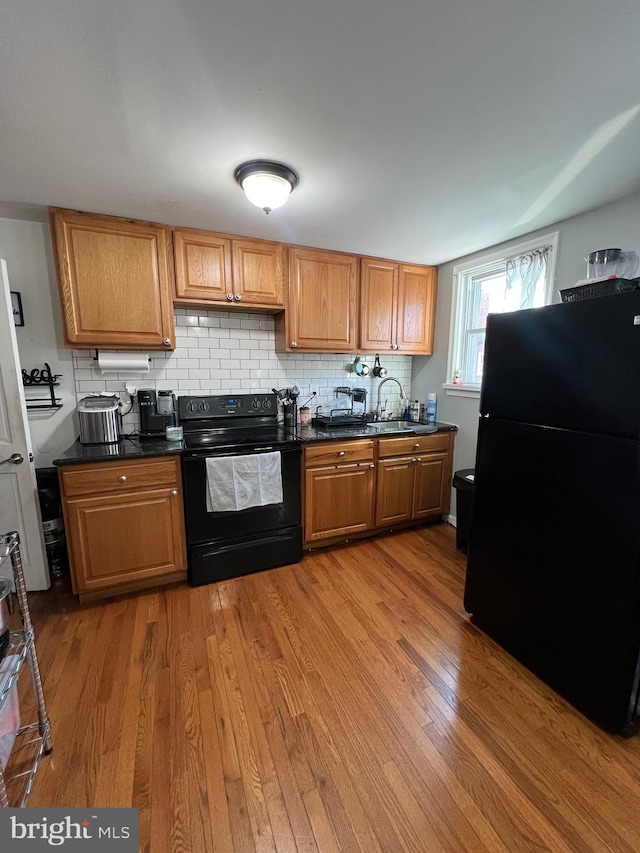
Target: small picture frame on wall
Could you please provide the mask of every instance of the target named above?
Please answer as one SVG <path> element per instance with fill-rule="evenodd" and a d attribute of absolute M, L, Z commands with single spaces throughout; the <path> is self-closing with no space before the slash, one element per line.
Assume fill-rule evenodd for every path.
<path fill-rule="evenodd" d="M 15 326 L 24 326 L 24 317 L 21 296 L 20 292 L 10 291 L 13 316 Z"/>

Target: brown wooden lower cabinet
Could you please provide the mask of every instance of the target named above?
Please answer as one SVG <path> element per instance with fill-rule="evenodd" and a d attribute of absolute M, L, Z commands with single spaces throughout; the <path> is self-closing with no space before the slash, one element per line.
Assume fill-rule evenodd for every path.
<path fill-rule="evenodd" d="M 82 600 L 109 595 L 186 578 L 186 553 L 180 463 L 179 457 L 158 457 L 149 459 L 65 466 L 59 469 L 73 590 Z"/>
<path fill-rule="evenodd" d="M 305 483 L 304 542 L 306 546 L 327 543 L 351 535 L 372 534 L 393 526 L 442 517 L 449 512 L 454 431 L 422 436 L 309 444 L 305 448 Z"/>
<path fill-rule="evenodd" d="M 378 527 L 425 518 L 440 516 L 448 512 L 449 479 L 448 474 L 449 453 L 432 453 L 417 457 L 401 457 L 381 460 L 378 464 L 375 525 Z"/>
<path fill-rule="evenodd" d="M 306 544 L 342 536 L 351 535 L 368 530 L 373 526 L 373 508 L 375 477 L 374 454 L 374 441 L 369 439 L 308 445 L 304 448 L 305 470 L 305 480 L 304 539 Z"/>

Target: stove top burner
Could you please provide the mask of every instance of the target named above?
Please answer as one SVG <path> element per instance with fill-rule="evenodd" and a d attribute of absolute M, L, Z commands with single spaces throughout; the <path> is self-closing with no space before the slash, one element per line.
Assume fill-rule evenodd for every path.
<path fill-rule="evenodd" d="M 188 449 L 251 444 L 277 444 L 290 438 L 283 430 L 276 427 L 266 427 L 258 429 L 243 429 L 239 430 L 229 429 L 205 431 L 185 434 L 185 444 Z"/>

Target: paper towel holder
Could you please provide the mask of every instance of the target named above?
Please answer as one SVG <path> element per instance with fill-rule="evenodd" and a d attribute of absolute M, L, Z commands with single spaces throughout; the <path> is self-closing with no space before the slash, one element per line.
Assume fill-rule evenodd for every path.
<path fill-rule="evenodd" d="M 132 372 L 138 374 L 142 372 L 145 373 L 149 371 L 151 366 L 151 359 L 147 353 L 116 350 L 102 350 L 96 349 L 91 359 L 98 362 L 95 369 L 102 373 L 123 373 Z M 100 365 L 100 352 L 116 356 L 121 355 L 129 355 L 134 359 L 140 359 L 136 364 L 131 363 L 127 364 L 127 358 L 123 359 L 123 364 L 110 367 L 104 367 Z"/>

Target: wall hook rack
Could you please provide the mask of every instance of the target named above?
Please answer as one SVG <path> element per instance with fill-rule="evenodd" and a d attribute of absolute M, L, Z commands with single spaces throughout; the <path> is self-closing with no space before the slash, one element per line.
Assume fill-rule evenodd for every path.
<path fill-rule="evenodd" d="M 30 371 L 22 368 L 22 380 L 24 388 L 47 388 L 49 393 L 49 397 L 33 397 L 27 398 L 26 407 L 28 410 L 35 409 L 56 409 L 62 407 L 61 398 L 57 397 L 53 388 L 60 386 L 58 380 L 64 374 L 53 374 L 48 363 L 45 362 L 43 368 L 36 368 Z"/>

